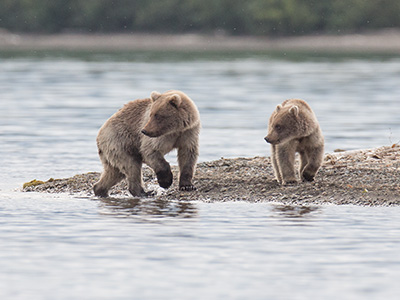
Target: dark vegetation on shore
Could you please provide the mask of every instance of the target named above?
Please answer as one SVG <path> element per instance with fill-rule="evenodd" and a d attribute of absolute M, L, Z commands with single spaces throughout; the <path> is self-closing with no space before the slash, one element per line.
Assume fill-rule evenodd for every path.
<path fill-rule="evenodd" d="M 167 0 L 159 1 L 137 0 L 90 0 L 86 1 L 76 0 L 38 0 L 34 1 L 18 0 L 1 0 L 0 5 L 0 27 L 13 32 L 57 33 L 64 32 L 91 33 L 137 33 L 144 32 L 181 34 L 182 33 L 213 33 L 217 32 L 235 35 L 300 35 L 316 33 L 331 33 L 356 32 L 386 28 L 400 28 L 400 0 L 334 0 L 330 1 L 312 0 L 250 0 L 246 1 L 238 0 Z"/>

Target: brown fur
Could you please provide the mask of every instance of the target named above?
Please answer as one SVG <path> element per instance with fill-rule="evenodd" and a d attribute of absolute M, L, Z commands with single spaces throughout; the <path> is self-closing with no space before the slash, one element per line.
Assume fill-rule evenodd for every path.
<path fill-rule="evenodd" d="M 94 192 L 96 196 L 106 197 L 110 188 L 124 178 L 128 180 L 129 192 L 134 196 L 145 195 L 142 178 L 142 163 L 145 163 L 155 171 L 160 187 L 167 188 L 171 186 L 173 179 L 169 163 L 164 159 L 164 155 L 174 149 L 178 149 L 178 162 L 180 170 L 179 186 L 181 190 L 194 190 L 192 180 L 198 155 L 200 124 L 200 117 L 197 108 L 192 100 L 187 95 L 180 91 L 169 91 L 164 93 L 152 92 L 150 98 L 136 100 L 128 103 L 106 121 L 99 131 L 97 138 L 98 151 L 104 170 L 99 181 L 94 186 Z"/>
<path fill-rule="evenodd" d="M 303 181 L 313 181 L 315 176 L 323 161 L 324 147 L 324 138 L 317 119 L 314 113 L 310 107 L 305 101 L 297 99 L 291 99 L 283 102 L 282 105 L 278 105 L 276 109 L 272 114 L 269 120 L 268 130 L 268 134 L 264 139 L 271 144 L 272 156 L 272 163 L 277 181 L 282 184 L 291 184 L 297 182 L 295 168 L 295 154 L 297 151 L 300 155 L 300 176 Z"/>

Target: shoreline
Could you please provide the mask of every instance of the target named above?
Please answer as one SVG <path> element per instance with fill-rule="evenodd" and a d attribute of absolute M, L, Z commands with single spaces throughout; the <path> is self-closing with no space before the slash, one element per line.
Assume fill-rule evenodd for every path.
<path fill-rule="evenodd" d="M 167 191 L 158 186 L 155 175 L 149 167 L 143 167 L 143 177 L 146 190 L 153 190 L 155 194 L 150 199 L 169 201 L 195 201 L 214 202 L 237 201 L 279 203 L 285 205 L 321 205 L 326 204 L 343 205 L 347 204 L 365 206 L 400 206 L 400 145 L 396 144 L 372 149 L 350 151 L 326 154 L 323 165 L 318 173 L 314 182 L 308 183 L 301 182 L 295 185 L 281 186 L 274 179 L 273 170 L 269 156 L 265 157 L 221 159 L 198 164 L 194 178 L 194 184 L 198 190 L 191 192 L 178 191 L 177 182 L 178 170 L 177 166 L 172 166 L 174 177 L 174 183 Z M 22 189 L 23 192 L 68 193 L 74 195 L 94 197 L 92 190 L 93 185 L 98 179 L 101 173 L 91 172 L 63 179 L 51 179 L 46 182 L 32 182 Z M 122 181 L 110 190 L 110 198 L 121 197 L 128 199 L 133 197 L 128 193 L 125 181 Z"/>
<path fill-rule="evenodd" d="M 0 30 L 0 51 L 51 51 L 55 50 L 70 51 L 174 51 L 178 52 L 185 51 L 297 51 L 324 52 L 400 54 L 400 30 L 389 29 L 360 34 L 328 35 L 329 34 L 288 37 L 242 36 L 187 34 L 172 35 L 168 34 L 145 34 L 141 33 L 129 34 L 120 33 L 110 34 L 80 34 L 76 33 L 46 34 L 25 34 L 10 33 L 4 30 Z"/>

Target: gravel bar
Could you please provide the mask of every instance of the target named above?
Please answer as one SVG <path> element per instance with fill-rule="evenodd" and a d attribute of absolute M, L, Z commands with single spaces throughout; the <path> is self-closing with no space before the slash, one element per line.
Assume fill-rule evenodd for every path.
<path fill-rule="evenodd" d="M 155 191 L 153 198 L 161 200 L 171 200 L 216 202 L 233 201 L 264 202 L 275 202 L 287 205 L 317 205 L 328 204 L 343 205 L 348 204 L 366 206 L 395 206 L 400 205 L 400 144 L 372 149 L 337 152 L 325 155 L 324 163 L 316 177 L 315 182 L 301 182 L 295 185 L 283 186 L 278 184 L 274 179 L 273 170 L 270 158 L 265 157 L 221 159 L 213 161 L 199 163 L 196 170 L 194 184 L 198 190 L 190 192 L 179 191 L 177 184 L 178 169 L 176 165 L 171 167 L 174 174 L 174 183 L 167 191 L 158 186 L 155 175 L 151 169 L 146 166 L 142 169 L 146 189 Z M 76 195 L 94 197 L 92 190 L 93 184 L 99 179 L 100 173 L 92 172 L 63 179 L 50 179 L 46 182 L 34 180 L 25 184 L 22 190 L 27 192 L 66 193 Z M 123 181 L 110 190 L 110 197 L 123 197 L 132 198 L 128 192 L 126 183 Z"/>

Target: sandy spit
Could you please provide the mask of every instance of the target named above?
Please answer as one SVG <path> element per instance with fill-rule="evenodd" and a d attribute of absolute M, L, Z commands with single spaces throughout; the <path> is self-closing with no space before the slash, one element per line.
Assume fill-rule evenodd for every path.
<path fill-rule="evenodd" d="M 361 34 L 327 35 L 317 35 L 293 37 L 279 37 L 275 38 L 260 36 L 229 36 L 221 34 L 210 35 L 192 34 L 169 35 L 163 34 L 88 34 L 66 33 L 53 35 L 33 34 L 18 34 L 10 33 L 4 30 L 0 30 L 0 50 L 12 51 L 45 50 L 90 51 L 144 51 L 149 50 L 158 51 L 289 51 L 344 52 L 371 53 L 378 52 L 383 53 L 400 54 L 400 30 L 389 29 Z"/>
<path fill-rule="evenodd" d="M 324 162 L 314 182 L 310 183 L 301 182 L 295 185 L 281 186 L 274 180 L 273 171 L 270 158 L 265 157 L 222 159 L 198 164 L 195 176 L 196 191 L 190 192 L 179 191 L 177 184 L 178 169 L 173 165 L 174 183 L 167 191 L 158 186 L 154 173 L 150 168 L 144 167 L 144 180 L 147 190 L 154 190 L 154 199 L 165 200 L 180 200 L 185 201 L 198 200 L 208 202 L 240 201 L 259 202 L 275 202 L 287 205 L 311 205 L 332 204 L 339 205 L 348 204 L 366 206 L 395 206 L 400 205 L 400 144 L 372 149 L 342 152 L 326 154 Z M 94 197 L 92 191 L 92 187 L 101 174 L 95 172 L 91 172 L 64 179 L 52 179 L 42 184 L 28 186 L 22 189 L 26 192 L 67 193 L 75 195 Z M 111 190 L 110 197 L 122 197 L 133 198 L 128 194 L 126 183 L 123 181 Z"/>

